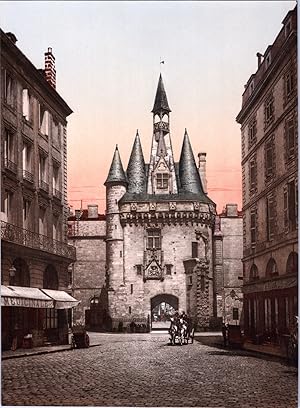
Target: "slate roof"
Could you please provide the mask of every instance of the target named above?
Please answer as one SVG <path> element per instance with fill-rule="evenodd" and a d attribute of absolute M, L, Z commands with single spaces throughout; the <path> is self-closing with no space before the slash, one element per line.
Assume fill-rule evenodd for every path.
<path fill-rule="evenodd" d="M 146 187 L 147 183 L 146 174 L 145 163 L 141 144 L 139 136 L 138 131 L 137 132 L 131 153 L 127 169 L 128 188 L 127 189 L 128 193 L 142 193 L 146 192 Z"/>
<path fill-rule="evenodd" d="M 116 147 L 111 165 L 108 176 L 104 184 L 105 186 L 109 183 L 114 183 L 116 182 L 122 184 L 127 184 L 127 179 L 124 171 L 119 152 L 118 147 L 117 145 Z"/>
<path fill-rule="evenodd" d="M 163 82 L 161 74 L 160 75 L 157 90 L 154 105 L 152 111 L 152 113 L 157 113 L 162 111 L 165 112 L 171 112 L 168 102 L 166 93 L 165 91 Z"/>
<path fill-rule="evenodd" d="M 181 188 L 182 192 L 187 192 L 191 193 L 198 194 L 202 197 L 207 197 L 203 190 L 201 179 L 195 161 L 193 152 L 188 135 L 186 128 L 180 157 L 179 166 L 179 176 L 181 184 Z"/>

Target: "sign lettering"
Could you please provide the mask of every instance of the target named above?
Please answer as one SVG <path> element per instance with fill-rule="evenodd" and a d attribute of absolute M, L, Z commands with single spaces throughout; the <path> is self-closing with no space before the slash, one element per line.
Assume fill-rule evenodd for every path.
<path fill-rule="evenodd" d="M 14 306 L 19 307 L 40 308 L 53 308 L 54 306 L 53 301 L 34 299 L 11 297 L 1 297 L 1 306 Z"/>

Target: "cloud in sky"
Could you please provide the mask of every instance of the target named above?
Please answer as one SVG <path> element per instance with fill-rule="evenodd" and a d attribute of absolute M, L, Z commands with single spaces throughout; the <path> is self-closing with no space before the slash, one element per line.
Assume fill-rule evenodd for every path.
<path fill-rule="evenodd" d="M 209 195 L 218 205 L 218 212 L 228 202 L 237 202 L 241 208 L 240 130 L 235 118 L 241 107 L 241 96 L 246 82 L 257 67 L 256 52 L 263 52 L 274 40 L 281 27 L 281 22 L 288 11 L 295 7 L 295 2 L 284 1 L 256 2 L 161 2 L 1 2 L 1 29 L 16 33 L 19 47 L 36 67 L 43 67 L 43 54 L 50 45 L 56 58 L 57 90 L 75 112 L 69 117 L 68 134 L 68 179 L 70 204 L 76 207 L 94 202 L 98 203 L 101 211 L 105 210 L 105 189 L 103 184 L 107 175 L 116 143 L 118 144 L 124 167 L 127 165 L 136 130 L 139 129 L 145 160 L 149 161 L 152 132 L 152 109 L 159 73 L 161 69 L 171 110 L 171 136 L 175 160 L 178 162 L 185 128 L 187 128 L 195 156 L 202 151 L 207 152 L 207 174 Z"/>

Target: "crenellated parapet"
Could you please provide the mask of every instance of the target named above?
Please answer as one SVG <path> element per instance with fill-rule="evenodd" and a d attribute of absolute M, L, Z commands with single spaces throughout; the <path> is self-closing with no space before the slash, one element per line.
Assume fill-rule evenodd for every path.
<path fill-rule="evenodd" d="M 139 224 L 144 225 L 150 224 L 161 225 L 201 225 L 212 228 L 214 224 L 216 214 L 214 206 L 197 202 L 178 202 L 170 201 L 168 202 L 138 202 L 125 203 L 120 205 L 120 220 L 122 226 L 129 225 L 135 225 Z"/>

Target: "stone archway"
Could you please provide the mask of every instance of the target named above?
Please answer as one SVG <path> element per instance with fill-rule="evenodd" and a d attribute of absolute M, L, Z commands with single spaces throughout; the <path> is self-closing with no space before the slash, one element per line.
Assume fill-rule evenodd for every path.
<path fill-rule="evenodd" d="M 153 297 L 150 302 L 151 304 L 151 330 L 160 329 L 165 329 L 169 327 L 170 323 L 170 317 L 177 309 L 178 311 L 179 303 L 178 297 L 170 294 L 160 294 Z"/>

